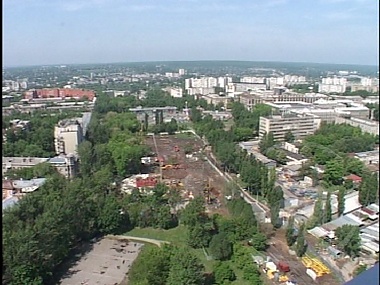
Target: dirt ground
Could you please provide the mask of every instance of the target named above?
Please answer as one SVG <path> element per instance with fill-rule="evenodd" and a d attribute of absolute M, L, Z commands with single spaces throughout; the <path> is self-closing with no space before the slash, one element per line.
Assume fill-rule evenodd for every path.
<path fill-rule="evenodd" d="M 292 280 L 297 281 L 297 284 L 308 284 L 331 285 L 340 285 L 340 283 L 330 274 L 320 277 L 315 281 L 310 277 L 306 274 L 306 268 L 298 257 L 289 253 L 289 249 L 286 243 L 285 231 L 284 229 L 280 229 L 275 232 L 273 237 L 268 241 L 270 245 L 266 252 L 268 256 L 270 256 L 273 262 L 277 263 L 279 261 L 286 261 L 289 265 L 291 271 L 288 273 L 288 277 Z"/>
<path fill-rule="evenodd" d="M 65 285 L 93 285 L 97 284 L 102 285 L 115 285 L 119 284 L 123 281 L 133 262 L 139 254 L 140 250 L 143 245 L 139 243 L 126 241 L 122 242 L 105 238 L 102 239 L 91 244 L 86 244 L 77 255 L 76 255 L 68 266 L 69 267 L 65 274 L 60 279 L 58 284 Z"/>
<path fill-rule="evenodd" d="M 210 195 L 212 203 L 206 207 L 212 213 L 219 213 L 225 215 L 227 212 L 224 206 L 224 202 L 223 193 L 226 185 L 226 181 L 204 159 L 201 152 L 203 148 L 203 142 L 195 137 L 191 136 L 187 137 L 172 135 L 161 136 L 155 135 L 156 146 L 152 135 L 146 138 L 146 143 L 157 156 L 164 159 L 163 165 L 171 164 L 177 164 L 180 169 L 172 169 L 160 170 L 160 167 L 155 167 L 154 173 L 159 174 L 161 170 L 163 180 L 168 181 L 176 180 L 184 185 L 184 190 L 187 194 L 191 194 L 195 197 L 200 195 L 205 196 L 203 191 L 209 183 Z M 192 151 L 187 157 L 184 150 L 190 150 Z M 178 147 L 177 152 L 175 147 Z"/>

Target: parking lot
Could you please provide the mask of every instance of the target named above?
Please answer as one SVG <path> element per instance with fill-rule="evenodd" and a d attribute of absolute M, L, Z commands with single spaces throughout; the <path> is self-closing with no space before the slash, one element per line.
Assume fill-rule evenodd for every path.
<path fill-rule="evenodd" d="M 113 240 L 106 238 L 104 238 L 89 244 L 84 245 L 81 249 L 72 259 L 71 263 L 69 262 L 67 271 L 63 275 L 58 284 L 67 285 L 93 285 L 97 284 L 102 285 L 118 285 L 124 280 L 133 262 L 136 258 L 141 250 L 142 244 L 134 242 Z"/>

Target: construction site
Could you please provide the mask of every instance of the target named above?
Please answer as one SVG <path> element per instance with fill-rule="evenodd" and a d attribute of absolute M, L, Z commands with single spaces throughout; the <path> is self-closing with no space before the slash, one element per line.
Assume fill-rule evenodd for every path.
<path fill-rule="evenodd" d="M 163 183 L 172 188 L 177 189 L 180 193 L 184 201 L 188 201 L 198 196 L 204 196 L 207 210 L 211 213 L 227 214 L 224 205 L 223 192 L 226 184 L 226 180 L 207 162 L 203 153 L 204 149 L 203 142 L 190 134 L 181 134 L 179 135 L 158 135 L 147 136 L 145 142 L 151 149 L 154 155 L 149 158 L 143 158 L 141 161 L 151 165 L 151 173 L 145 179 L 150 186 L 153 178 L 154 183 Z M 141 177 L 135 180 L 139 180 L 141 186 Z"/>
<path fill-rule="evenodd" d="M 268 242 L 269 246 L 266 252 L 266 256 L 254 257 L 255 261 L 267 276 L 267 278 L 275 284 L 288 284 L 286 285 L 302 284 L 338 285 L 342 284 L 334 275 L 326 265 L 321 262 L 318 258 L 308 255 L 298 258 L 295 253 L 290 250 L 286 243 L 285 230 L 283 229 L 278 229 Z"/>

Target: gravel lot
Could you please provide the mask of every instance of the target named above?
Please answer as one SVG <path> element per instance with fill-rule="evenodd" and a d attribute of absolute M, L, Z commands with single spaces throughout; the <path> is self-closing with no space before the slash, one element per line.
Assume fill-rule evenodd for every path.
<path fill-rule="evenodd" d="M 64 285 L 93 285 L 97 284 L 102 285 L 117 285 L 123 281 L 133 262 L 136 259 L 143 244 L 134 242 L 120 241 L 104 238 L 94 243 L 85 245 L 83 249 L 84 254 L 78 253 L 72 260 L 76 259 L 68 270 L 62 277 L 58 283 Z"/>

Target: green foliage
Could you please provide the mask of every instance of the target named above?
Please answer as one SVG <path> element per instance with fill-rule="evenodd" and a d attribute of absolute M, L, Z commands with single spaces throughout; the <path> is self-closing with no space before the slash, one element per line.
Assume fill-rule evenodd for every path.
<path fill-rule="evenodd" d="M 162 248 L 149 246 L 144 246 L 144 247 L 137 258 L 133 263 L 131 268 L 129 272 L 129 281 L 133 284 L 165 285 L 168 277 L 171 264 L 171 254 L 174 249 L 167 246 Z"/>
<path fill-rule="evenodd" d="M 259 145 L 260 149 L 260 152 L 264 154 L 268 152 L 274 145 L 275 147 L 276 141 L 275 143 L 274 137 L 272 132 L 268 132 L 270 133 L 265 133 L 261 140 L 260 141 Z"/>
<path fill-rule="evenodd" d="M 295 217 L 291 216 L 288 221 L 288 222 L 286 230 L 286 238 L 287 244 L 289 247 L 291 246 L 295 243 L 296 239 L 296 237 L 294 227 L 294 218 Z"/>
<path fill-rule="evenodd" d="M 365 172 L 362 177 L 362 181 L 359 187 L 359 201 L 363 206 L 367 206 L 372 203 L 374 203 L 378 201 L 378 190 L 379 192 L 378 178 L 377 173 L 373 173 Z"/>
<path fill-rule="evenodd" d="M 309 221 L 308 228 L 312 228 L 323 224 L 324 214 L 323 206 L 322 193 L 319 193 L 318 197 L 314 205 L 314 209 L 313 214 L 310 220 Z"/>
<path fill-rule="evenodd" d="M 350 126 L 346 124 L 330 124 L 322 123 L 320 128 L 316 131 L 314 135 L 308 136 L 304 141 L 300 152 L 308 157 L 312 157 L 316 163 L 324 165 L 329 161 L 337 157 L 341 157 L 344 154 L 355 152 L 362 152 L 372 150 L 376 142 L 376 137 L 370 134 L 362 132 L 360 128 Z"/>
<path fill-rule="evenodd" d="M 14 169 L 10 170 L 5 173 L 4 177 L 8 177 L 10 179 L 22 179 L 29 180 L 35 178 L 43 178 L 55 175 L 59 175 L 56 169 L 50 164 L 46 162 L 35 165 L 35 166 L 27 168 Z"/>
<path fill-rule="evenodd" d="M 360 231 L 358 227 L 357 226 L 347 225 L 343 225 L 343 226 L 336 229 L 335 234 L 338 241 L 338 247 L 346 253 L 352 257 L 358 256 L 359 252 L 360 252 L 361 240 L 359 235 Z"/>
<path fill-rule="evenodd" d="M 339 187 L 338 190 L 337 201 L 338 199 L 338 216 L 340 216 L 344 213 L 345 207 L 345 196 L 346 192 L 344 187 Z"/>
<path fill-rule="evenodd" d="M 290 131 L 288 131 L 285 135 L 284 140 L 286 141 L 284 142 L 288 142 L 290 143 L 294 142 L 295 138 L 292 132 Z"/>
<path fill-rule="evenodd" d="M 228 283 L 228 282 L 236 280 L 236 276 L 233 270 L 230 265 L 226 262 L 217 262 L 214 267 L 214 275 L 216 284 L 218 284 L 222 285 Z"/>
<path fill-rule="evenodd" d="M 192 200 L 190 202 L 182 212 L 181 215 L 181 223 L 182 223 L 187 226 L 192 227 L 193 227 L 199 223 L 203 223 L 207 218 L 207 216 L 205 212 L 206 208 L 205 207 L 205 203 L 203 197 L 199 196 L 197 197 L 196 197 Z"/>
<path fill-rule="evenodd" d="M 326 223 L 331 221 L 332 219 L 332 213 L 331 196 L 331 192 L 329 191 L 327 195 L 327 196 L 324 209 L 324 216 L 323 223 Z"/>
<path fill-rule="evenodd" d="M 232 253 L 232 244 L 229 240 L 227 235 L 224 233 L 220 233 L 213 236 L 210 242 L 209 249 L 210 252 L 213 258 L 217 260 L 227 260 L 231 257 Z"/>
<path fill-rule="evenodd" d="M 180 284 L 187 285 L 204 285 L 204 267 L 201 263 L 199 259 L 195 256 L 186 248 L 178 248 L 173 254 L 171 259 L 171 263 L 168 277 L 166 285 L 176 285 Z"/>
<path fill-rule="evenodd" d="M 326 164 L 325 173 L 324 171 L 323 179 L 328 183 L 332 185 L 338 185 L 342 184 L 343 180 L 344 172 L 343 163 L 341 159 L 335 159 L 328 161 Z"/>
<path fill-rule="evenodd" d="M 307 246 L 304 235 L 305 227 L 304 223 L 303 225 L 302 223 L 299 229 L 298 234 L 296 241 L 296 249 L 295 247 L 296 254 L 298 257 L 302 257 L 306 252 L 307 248 Z"/>
<path fill-rule="evenodd" d="M 358 276 L 359 275 L 363 272 L 367 270 L 367 266 L 366 264 L 362 264 L 360 265 L 356 268 L 354 272 L 354 276 Z"/>
<path fill-rule="evenodd" d="M 237 268 L 243 271 L 243 279 L 249 281 L 251 285 L 252 284 L 262 284 L 262 281 L 260 277 L 260 272 L 254 263 L 253 263 L 251 254 L 247 249 L 246 247 L 239 243 L 237 243 L 233 245 L 233 261 Z"/>
<path fill-rule="evenodd" d="M 211 239 L 212 238 L 210 229 L 205 225 L 199 223 L 189 228 L 188 233 L 187 242 L 190 247 L 195 248 L 199 248 L 208 247 L 209 244 Z"/>

